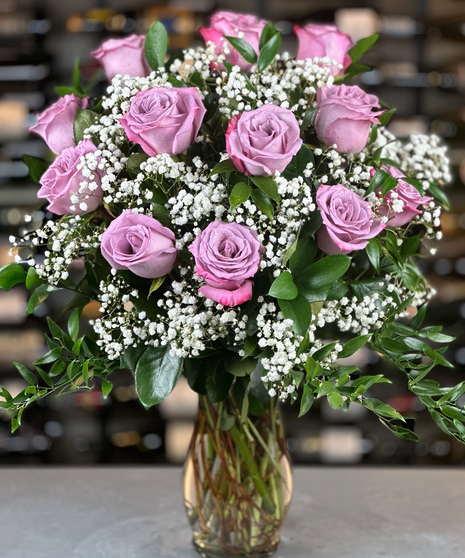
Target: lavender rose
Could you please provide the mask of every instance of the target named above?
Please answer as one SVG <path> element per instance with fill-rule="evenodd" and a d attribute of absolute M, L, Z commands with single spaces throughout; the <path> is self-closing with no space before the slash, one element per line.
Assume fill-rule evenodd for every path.
<path fill-rule="evenodd" d="M 75 147 L 74 134 L 74 120 L 78 108 L 85 109 L 88 104 L 88 98 L 81 99 L 73 94 L 69 95 L 65 95 L 43 112 L 37 115 L 37 123 L 33 126 L 29 128 L 29 131 L 39 134 L 45 141 L 51 150 L 55 153 L 61 153 L 65 148 Z"/>
<path fill-rule="evenodd" d="M 362 199 L 359 195 L 342 185 L 329 186 L 321 184 L 317 191 L 316 201 L 322 217 L 323 223 L 317 233 L 317 242 L 320 249 L 327 254 L 346 254 L 355 250 L 360 250 L 366 247 L 368 240 L 378 235 L 386 226 L 381 220 L 373 215 L 370 204 Z"/>
<path fill-rule="evenodd" d="M 93 211 L 100 205 L 103 195 L 101 184 L 102 173 L 96 169 L 91 177 L 85 177 L 78 167 L 82 157 L 89 153 L 94 153 L 97 149 L 91 141 L 87 139 L 80 142 L 77 146 L 64 149 L 42 176 L 40 181 L 41 187 L 37 194 L 39 198 L 46 198 L 49 203 L 48 210 L 53 213 L 60 215 L 69 214 L 84 214 Z M 82 186 L 83 182 L 87 182 L 87 186 Z"/>
<path fill-rule="evenodd" d="M 129 111 L 119 120 L 123 127 L 129 140 L 139 144 L 147 155 L 153 156 L 166 153 L 172 155 L 178 154 L 186 150 L 194 141 L 200 128 L 206 110 L 195 87 L 187 88 L 173 88 L 155 87 L 148 90 L 138 92 L 132 101 Z"/>
<path fill-rule="evenodd" d="M 320 88 L 317 93 L 317 110 L 315 120 L 315 128 L 318 138 L 327 145 L 338 144 L 336 149 L 339 153 L 352 154 L 360 152 L 364 147 L 368 139 L 372 123 L 380 124 L 377 117 L 385 111 L 372 112 L 373 108 L 379 106 L 379 102 L 376 96 L 367 94 L 357 86 L 350 86 L 343 85 Z"/>
<path fill-rule="evenodd" d="M 351 64 L 351 60 L 348 51 L 354 44 L 348 35 L 338 31 L 337 27 L 333 25 L 323 25 L 309 24 L 303 28 L 296 26 L 293 27 L 294 32 L 297 36 L 299 41 L 299 46 L 296 60 L 319 57 L 319 58 L 328 57 L 343 66 L 341 69 L 333 65 L 330 66 L 330 74 L 334 76 L 343 74 L 345 69 Z"/>
<path fill-rule="evenodd" d="M 292 111 L 270 104 L 266 104 L 255 110 L 245 112 L 233 118 L 229 123 L 226 135 L 226 149 L 237 168 L 242 172 L 248 175 L 263 175 L 272 176 L 277 171 L 282 172 L 290 162 L 292 158 L 299 150 L 302 144 L 298 122 Z"/>
<path fill-rule="evenodd" d="M 144 77 L 150 74 L 151 70 L 144 53 L 144 46 L 145 36 L 132 35 L 121 39 L 110 39 L 106 41 L 96 50 L 90 54 L 102 64 L 109 82 L 118 74 L 125 75 L 132 77 Z"/>
<path fill-rule="evenodd" d="M 252 46 L 254 50 L 258 53 L 259 42 L 260 36 L 267 21 L 257 19 L 254 15 L 245 15 L 229 12 L 222 11 L 215 14 L 211 17 L 211 28 L 199 28 L 199 32 L 205 41 L 214 43 L 216 46 L 216 54 L 223 54 L 225 48 L 230 52 L 225 55 L 226 60 L 234 65 L 238 65 L 243 72 L 249 72 L 253 64 L 246 61 L 232 46 L 224 37 L 226 36 L 237 37 L 240 32 L 241 37 Z"/>
<path fill-rule="evenodd" d="M 198 290 L 208 298 L 226 306 L 235 306 L 251 299 L 253 282 L 249 279 L 254 276 L 259 269 L 260 257 L 264 250 L 262 244 L 258 241 L 256 232 L 248 227 L 234 223 L 224 223 L 220 221 L 214 221 L 196 238 L 189 249 L 194 256 L 196 264 L 196 273 L 205 280 L 206 284 Z"/>
<path fill-rule="evenodd" d="M 418 191 L 411 185 L 403 180 L 406 176 L 400 170 L 395 167 L 384 164 L 381 168 L 398 180 L 398 185 L 387 193 L 385 197 L 380 211 L 381 215 L 388 217 L 387 225 L 391 227 L 399 227 L 404 225 L 411 221 L 416 215 L 422 213 L 417 207 L 427 203 L 432 199 L 429 197 L 422 197 Z M 373 168 L 372 175 L 376 172 Z M 401 211 L 395 211 L 398 207 Z"/>
<path fill-rule="evenodd" d="M 114 269 L 121 270 L 129 270 L 140 277 L 149 278 L 163 277 L 173 269 L 177 256 L 174 233 L 169 229 L 163 226 L 154 218 L 139 214 L 133 214 L 130 210 L 126 210 L 112 222 L 102 235 L 101 244 L 101 253 Z"/>

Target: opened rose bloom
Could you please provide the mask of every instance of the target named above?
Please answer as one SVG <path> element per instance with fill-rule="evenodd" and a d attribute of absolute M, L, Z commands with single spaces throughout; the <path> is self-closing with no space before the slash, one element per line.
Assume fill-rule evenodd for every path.
<path fill-rule="evenodd" d="M 205 297 L 227 306 L 236 306 L 252 298 L 252 292 L 253 282 L 249 279 L 257 273 L 264 248 L 257 238 L 257 232 L 249 227 L 235 223 L 224 223 L 220 221 L 214 221 L 208 225 L 202 233 L 196 237 L 189 249 L 194 256 L 196 265 L 196 273 L 205 280 L 205 284 L 199 290 Z"/>
<path fill-rule="evenodd" d="M 102 171 L 94 170 L 91 176 L 84 176 L 80 167 L 82 158 L 89 153 L 93 153 L 98 150 L 91 141 L 87 139 L 82 141 L 76 146 L 65 149 L 55 160 L 40 178 L 41 187 L 37 194 L 39 198 L 46 198 L 49 203 L 48 210 L 58 215 L 73 214 L 85 214 L 95 210 L 100 205 L 103 195 L 101 184 Z"/>
<path fill-rule="evenodd" d="M 255 110 L 245 112 L 230 120 L 226 134 L 226 149 L 237 168 L 246 175 L 262 175 L 272 176 L 277 171 L 282 172 L 290 162 L 293 156 L 298 152 L 302 145 L 299 125 L 295 116 L 290 110 L 270 104 L 266 104 Z"/>
<path fill-rule="evenodd" d="M 206 43 L 211 42 L 216 45 L 216 54 L 224 54 L 227 61 L 234 65 L 238 65 L 242 71 L 249 72 L 253 64 L 247 62 L 230 44 L 224 36 L 238 37 L 241 33 L 241 38 L 250 44 L 257 54 L 260 36 L 267 21 L 260 20 L 252 15 L 246 15 L 222 11 L 214 14 L 211 19 L 211 26 L 208 28 L 199 28 L 199 31 Z"/>
<path fill-rule="evenodd" d="M 88 104 L 88 98 L 81 99 L 73 94 L 69 95 L 65 95 L 43 112 L 37 115 L 37 123 L 29 128 L 29 131 L 39 134 L 45 141 L 50 149 L 55 153 L 60 154 L 65 148 L 75 147 L 74 132 L 74 120 L 78 109 L 85 109 Z"/>
<path fill-rule="evenodd" d="M 380 124 L 377 117 L 386 111 L 371 111 L 380 104 L 377 97 L 366 93 L 357 86 L 339 85 L 341 86 L 323 87 L 317 91 L 317 110 L 315 118 L 315 128 L 318 138 L 328 146 L 337 145 L 336 149 L 339 153 L 350 154 L 359 153 L 366 145 L 370 132 L 372 123 Z"/>
<path fill-rule="evenodd" d="M 343 67 L 341 69 L 334 65 L 329 66 L 331 75 L 335 76 L 343 74 L 345 69 L 351 64 L 351 59 L 348 53 L 349 50 L 354 44 L 350 37 L 346 34 L 339 31 L 337 27 L 333 25 L 325 25 L 309 24 L 302 28 L 294 25 L 293 30 L 299 41 L 299 46 L 296 60 L 303 60 L 309 58 L 320 58 L 327 57 Z"/>
<path fill-rule="evenodd" d="M 182 153 L 192 145 L 198 133 L 206 110 L 202 102 L 198 91 L 195 87 L 185 88 L 175 88 L 153 87 L 154 88 L 139 92 L 134 97 L 128 112 L 119 120 L 124 129 L 129 140 L 139 144 L 147 155 L 153 156 L 166 153 L 172 155 Z"/>
<path fill-rule="evenodd" d="M 381 168 L 398 180 L 397 186 L 386 194 L 385 198 L 380 210 L 381 215 L 388 217 L 387 226 L 392 227 L 399 227 L 404 225 L 411 221 L 415 216 L 422 213 L 418 206 L 428 203 L 431 199 L 430 197 L 422 196 L 416 188 L 404 180 L 405 174 L 400 170 L 395 167 L 388 165 L 383 165 Z M 372 175 L 376 172 L 373 169 Z"/>
<path fill-rule="evenodd" d="M 381 220 L 373 214 L 370 203 L 364 200 L 356 193 L 342 185 L 331 186 L 322 184 L 317 190 L 316 202 L 321 214 L 323 223 L 317 233 L 317 242 L 320 249 L 327 254 L 346 254 L 352 251 L 360 250 L 366 247 L 370 239 L 378 235 L 386 226 Z"/>
<path fill-rule="evenodd" d="M 173 269 L 177 256 L 174 233 L 155 219 L 149 216 L 141 214 L 133 214 L 130 210 L 126 210 L 112 222 L 102 235 L 101 246 L 101 253 L 114 269 L 121 270 L 128 270 L 141 277 L 148 278 L 155 278 L 164 276 Z"/>
<path fill-rule="evenodd" d="M 151 70 L 144 53 L 144 46 L 145 36 L 131 35 L 121 39 L 110 39 L 106 41 L 96 50 L 90 54 L 102 64 L 109 82 L 118 74 L 125 75 L 132 77 L 144 77 L 149 75 Z"/>

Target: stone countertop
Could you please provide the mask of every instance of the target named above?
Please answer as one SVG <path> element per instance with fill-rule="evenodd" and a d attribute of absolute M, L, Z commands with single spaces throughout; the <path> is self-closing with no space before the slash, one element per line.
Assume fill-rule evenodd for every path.
<path fill-rule="evenodd" d="M 0 468 L 0 558 L 199 558 L 191 546 L 191 534 L 182 503 L 182 473 L 180 468 L 155 467 Z M 458 558 L 465 555 L 465 470 L 457 469 L 300 467 L 294 469 L 294 498 L 282 533 L 280 547 L 275 558 Z"/>

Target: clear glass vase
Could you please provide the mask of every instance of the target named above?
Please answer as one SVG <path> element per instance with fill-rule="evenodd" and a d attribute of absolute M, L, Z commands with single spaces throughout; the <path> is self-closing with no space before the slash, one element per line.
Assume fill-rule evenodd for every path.
<path fill-rule="evenodd" d="M 205 397 L 200 396 L 198 415 L 184 471 L 184 500 L 189 521 L 193 530 L 193 542 L 197 551 L 204 557 L 260 557 L 271 556 L 277 549 L 279 542 L 279 530 L 283 523 L 290 503 L 292 492 L 292 474 L 277 401 L 270 399 L 267 411 L 258 416 L 249 415 L 242 418 L 231 393 L 224 402 L 213 404 Z"/>

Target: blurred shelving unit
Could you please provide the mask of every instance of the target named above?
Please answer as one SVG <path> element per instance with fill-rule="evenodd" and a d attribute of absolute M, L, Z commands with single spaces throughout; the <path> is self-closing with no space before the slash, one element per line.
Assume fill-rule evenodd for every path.
<path fill-rule="evenodd" d="M 404 137 L 413 132 L 437 133 L 450 145 L 455 183 L 448 191 L 453 210 L 443 216 L 444 237 L 435 256 L 424 260 L 424 269 L 438 293 L 431 305 L 431 316 L 445 324 L 447 332 L 458 337 L 448 356 L 456 365 L 455 371 L 439 369 L 435 372 L 443 384 L 456 383 L 465 373 L 465 151 L 465 2 L 458 0 L 367 0 L 363 3 L 350 0 L 255 0 L 173 0 L 162 3 L 145 0 L 83 0 L 64 3 L 57 0 L 0 0 L 0 267 L 10 261 L 8 236 L 16 235 L 46 216 L 36 197 L 37 186 L 30 181 L 21 158 L 24 153 L 52 160 L 42 139 L 27 132 L 37 113 L 56 100 L 55 86 L 70 83 L 75 56 L 79 56 L 84 81 L 98 73 L 98 63 L 88 55 L 107 38 L 145 32 L 153 21 L 160 18 L 168 29 L 171 49 L 186 47 L 199 40 L 196 30 L 215 9 L 252 12 L 275 21 L 283 34 L 283 47 L 295 54 L 296 41 L 292 34 L 292 24 L 335 22 L 356 40 L 378 31 L 381 39 L 364 60 L 377 68 L 361 77 L 361 86 L 398 109 L 391 123 L 393 132 Z M 25 463 L 141 463 L 182 462 L 196 410 L 196 397 L 182 382 L 163 405 L 146 412 L 136 399 L 132 376 L 124 373 L 114 377 L 115 386 L 109 399 L 104 400 L 100 392 L 73 394 L 60 399 L 51 399 L 28 410 L 24 426 L 12 437 L 6 419 L 0 412 L 0 464 Z M 316 405 L 307 416 L 297 421 L 294 407 L 282 406 L 289 437 L 288 444 L 296 463 L 359 464 L 465 464 L 465 448 L 446 438 L 415 399 L 402 390 L 402 378 L 394 369 L 388 372 L 397 383 L 389 388 L 390 403 L 413 419 L 422 442 L 416 445 L 396 438 L 361 407 L 345 413 Z M 20 286 L 6 293 L 0 291 L 0 383 L 7 384 L 11 392 L 19 389 L 18 375 L 10 362 L 17 360 L 30 363 L 43 353 L 42 318 L 49 311 L 57 316 L 67 300 L 66 295 L 39 306 L 35 314 L 26 318 L 26 291 Z M 384 366 L 376 354 L 366 350 L 356 356 L 369 373 L 378 373 Z M 99 312 L 95 305 L 85 308 L 84 325 Z M 105 88 L 105 76 L 100 72 L 99 90 Z M 25 226 L 25 214 L 32 215 L 32 222 Z M 20 255 L 27 260 L 27 248 Z"/>

